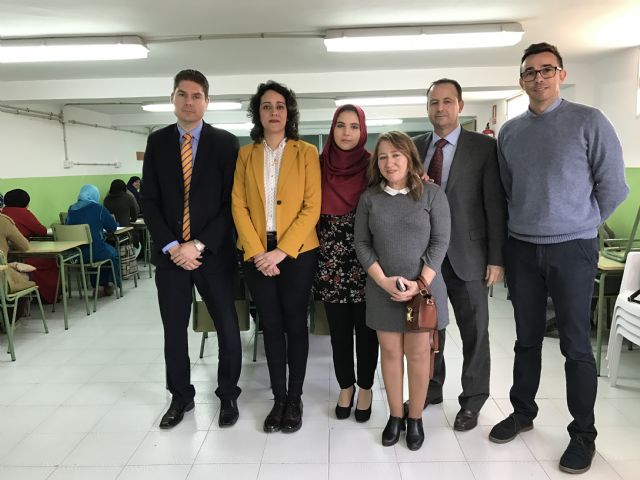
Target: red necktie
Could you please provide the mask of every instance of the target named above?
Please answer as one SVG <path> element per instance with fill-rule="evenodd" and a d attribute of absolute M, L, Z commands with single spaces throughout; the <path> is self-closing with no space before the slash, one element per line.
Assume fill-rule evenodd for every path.
<path fill-rule="evenodd" d="M 427 174 L 437 185 L 441 185 L 442 178 L 443 164 L 443 148 L 448 142 L 446 139 L 442 138 L 436 142 L 436 148 L 428 168 Z"/>
<path fill-rule="evenodd" d="M 185 241 L 190 241 L 190 210 L 189 205 L 192 170 L 192 148 L 191 143 L 192 135 L 188 132 L 183 135 L 183 142 L 181 148 L 181 159 L 183 175 L 184 197 L 182 236 Z"/>

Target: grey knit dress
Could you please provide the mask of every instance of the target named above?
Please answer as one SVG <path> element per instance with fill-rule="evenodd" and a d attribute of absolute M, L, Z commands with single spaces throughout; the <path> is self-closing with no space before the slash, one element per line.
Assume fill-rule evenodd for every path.
<path fill-rule="evenodd" d="M 438 330 L 448 325 L 448 309 L 446 288 L 439 269 L 447 251 L 450 233 L 450 213 L 445 193 L 440 187 L 432 183 L 425 183 L 422 196 L 417 202 L 408 194 L 389 195 L 379 186 L 372 186 L 362 194 L 356 212 L 354 236 L 356 255 L 366 272 L 377 261 L 386 276 L 401 276 L 415 281 L 425 264 L 438 273 L 431 285 L 438 311 Z M 405 312 L 404 303 L 391 301 L 389 294 L 377 285 L 371 277 L 367 276 L 366 285 L 366 324 L 372 329 L 386 331 L 405 332 L 404 316 Z"/>

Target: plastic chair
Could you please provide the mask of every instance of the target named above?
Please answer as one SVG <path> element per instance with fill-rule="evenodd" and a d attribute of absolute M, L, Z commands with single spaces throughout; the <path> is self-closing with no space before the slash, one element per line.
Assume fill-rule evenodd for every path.
<path fill-rule="evenodd" d="M 640 288 L 640 252 L 632 252 L 628 254 L 619 294 L 615 304 L 609 341 L 607 357 L 609 364 L 609 369 L 610 385 L 615 386 L 617 382 L 622 343 L 622 339 L 625 338 L 635 344 L 640 345 L 640 304 L 632 302 L 628 300 L 629 296 Z"/>
<path fill-rule="evenodd" d="M 18 307 L 20 299 L 25 297 L 30 299 L 34 296 L 37 300 L 45 331 L 45 333 L 49 333 L 39 292 L 37 285 L 31 286 L 16 292 L 9 292 L 8 276 L 5 271 L 0 270 L 0 301 L 4 323 L 4 327 L 7 334 L 8 342 L 8 352 L 11 356 L 12 361 L 16 360 L 14 344 L 14 333 Z M 0 250 L 0 266 L 6 269 L 11 268 L 8 267 L 4 253 Z M 13 310 L 12 316 L 9 320 L 8 309 L 10 306 Z"/>
<path fill-rule="evenodd" d="M 84 267 L 79 263 L 69 263 L 67 269 L 79 269 L 82 275 L 90 276 L 95 274 L 96 280 L 93 295 L 94 299 L 93 304 L 93 311 L 95 312 L 97 308 L 98 288 L 98 281 L 101 269 L 103 265 L 109 264 L 115 282 L 119 278 L 116 274 L 115 267 L 111 259 L 97 260 L 93 260 L 92 239 L 91 231 L 88 224 L 68 225 L 52 224 L 55 240 L 60 241 L 83 241 L 88 244 L 89 254 L 89 259 L 84 262 Z M 123 286 L 117 287 L 115 289 L 117 299 L 121 295 Z M 118 289 L 120 287 L 120 295 Z"/>

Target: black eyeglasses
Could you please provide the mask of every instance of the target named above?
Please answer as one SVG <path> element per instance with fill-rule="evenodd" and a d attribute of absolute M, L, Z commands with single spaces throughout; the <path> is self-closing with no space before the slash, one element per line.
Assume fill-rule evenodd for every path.
<path fill-rule="evenodd" d="M 539 70 L 531 69 L 526 70 L 520 73 L 520 78 L 525 82 L 531 82 L 535 80 L 539 72 L 540 76 L 544 79 L 549 79 L 555 76 L 557 71 L 562 71 L 562 68 L 557 66 L 548 66 L 540 69 Z"/>

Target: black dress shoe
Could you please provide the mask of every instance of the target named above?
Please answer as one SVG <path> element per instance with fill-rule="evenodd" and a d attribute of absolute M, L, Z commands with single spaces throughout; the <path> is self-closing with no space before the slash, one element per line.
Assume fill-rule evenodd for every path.
<path fill-rule="evenodd" d="M 354 401 L 355 391 L 355 385 L 351 388 L 353 388 L 351 397 L 350 402 L 348 407 L 343 407 L 338 404 L 336 404 L 335 410 L 335 414 L 337 419 L 346 419 L 350 416 Z"/>
<path fill-rule="evenodd" d="M 408 449 L 414 451 L 420 449 L 424 441 L 425 437 L 423 427 L 422 419 L 417 419 L 407 418 L 407 425 L 406 441 Z"/>
<path fill-rule="evenodd" d="M 437 396 L 429 396 L 429 394 L 425 400 L 424 408 L 425 410 L 429 404 L 433 405 L 440 404 L 444 401 L 443 400 L 442 394 L 441 394 Z"/>
<path fill-rule="evenodd" d="M 399 439 L 401 430 L 405 430 L 405 422 L 404 418 L 398 417 L 390 416 L 388 421 L 382 433 L 382 446 L 391 446 L 397 443 Z"/>
<path fill-rule="evenodd" d="M 372 397 L 368 408 L 364 410 L 361 410 L 357 408 L 355 409 L 354 416 L 357 422 L 362 423 L 367 421 L 370 419 L 372 411 L 372 403 L 373 397 Z"/>
<path fill-rule="evenodd" d="M 235 424 L 239 417 L 239 412 L 237 404 L 237 400 L 233 399 L 234 400 L 221 400 L 221 404 L 219 416 L 219 427 L 229 427 Z"/>
<path fill-rule="evenodd" d="M 160 428 L 165 429 L 171 428 L 179 424 L 182 420 L 184 416 L 184 413 L 189 411 L 194 408 L 194 402 L 192 401 L 185 405 L 180 401 L 174 399 L 171 403 L 168 410 L 163 416 L 159 425 Z"/>
<path fill-rule="evenodd" d="M 303 405 L 301 399 L 296 400 L 287 400 L 284 414 L 282 420 L 281 431 L 284 433 L 292 433 L 297 431 L 301 428 L 302 422 Z"/>
<path fill-rule="evenodd" d="M 280 431 L 283 418 L 286 406 L 286 402 L 283 400 L 275 400 L 272 408 L 270 412 L 267 416 L 264 422 L 263 427 L 264 432 L 269 433 Z"/>
<path fill-rule="evenodd" d="M 432 405 L 441 404 L 443 401 L 443 397 L 441 396 L 431 398 L 428 396 L 425 400 L 424 406 L 423 409 L 426 409 L 430 404 Z M 403 406 L 403 410 L 405 418 L 408 416 L 409 402 L 408 400 L 404 402 Z"/>
<path fill-rule="evenodd" d="M 472 429 L 476 427 L 479 413 L 468 410 L 462 408 L 457 414 L 454 423 L 454 430 L 459 431 L 467 431 Z"/>

